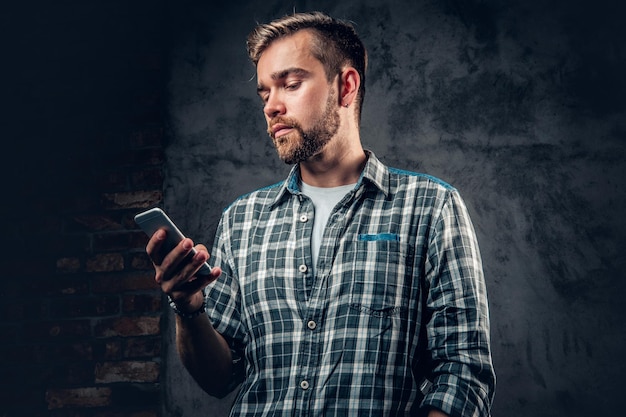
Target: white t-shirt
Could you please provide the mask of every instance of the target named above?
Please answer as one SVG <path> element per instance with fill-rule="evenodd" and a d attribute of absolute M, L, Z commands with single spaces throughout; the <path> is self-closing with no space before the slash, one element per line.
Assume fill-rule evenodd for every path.
<path fill-rule="evenodd" d="M 312 239 L 311 242 L 314 271 L 316 266 L 320 248 L 324 230 L 330 216 L 334 208 L 343 198 L 343 197 L 355 187 L 356 183 L 337 187 L 314 187 L 301 182 L 301 191 L 312 200 L 315 210 Z"/>

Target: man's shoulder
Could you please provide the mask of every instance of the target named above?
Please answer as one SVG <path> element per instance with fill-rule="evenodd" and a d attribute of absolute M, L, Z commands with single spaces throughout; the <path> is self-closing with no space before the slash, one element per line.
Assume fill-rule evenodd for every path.
<path fill-rule="evenodd" d="M 454 187 L 447 182 L 435 176 L 423 173 L 406 170 L 392 167 L 387 167 L 390 175 L 390 180 L 398 186 L 418 187 L 422 188 L 431 189 L 442 192 L 456 191 L 455 187 Z"/>

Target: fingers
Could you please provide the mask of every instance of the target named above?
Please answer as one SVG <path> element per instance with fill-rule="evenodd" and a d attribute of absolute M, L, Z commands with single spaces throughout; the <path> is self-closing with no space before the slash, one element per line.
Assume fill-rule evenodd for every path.
<path fill-rule="evenodd" d="M 191 277 L 208 258 L 208 251 L 195 252 L 192 239 L 185 238 L 168 253 L 163 258 L 159 264 L 155 261 L 155 268 L 157 271 L 157 282 L 162 281 L 168 281 L 178 275 Z"/>
<path fill-rule="evenodd" d="M 196 275 L 186 281 L 173 279 L 162 284 L 163 291 L 175 302 L 183 305 L 188 304 L 195 294 L 199 293 L 209 284 L 219 278 L 222 272 L 220 268 L 213 267 L 209 275 Z"/>
<path fill-rule="evenodd" d="M 159 229 L 150 239 L 146 247 L 146 251 L 152 260 L 155 268 L 155 280 L 161 287 L 162 291 L 171 296 L 175 294 L 176 298 L 189 299 L 197 292 L 219 277 L 222 271 L 218 268 L 212 268 L 210 275 L 197 275 L 198 271 L 209 258 L 209 254 L 205 245 L 199 244 L 194 247 L 191 239 L 186 238 L 179 242 L 171 251 L 167 252 L 166 244 L 167 234 L 165 230 Z"/>
<path fill-rule="evenodd" d="M 160 265 L 162 261 L 165 254 L 162 249 L 164 243 L 166 239 L 166 231 L 162 229 L 158 229 L 149 240 L 146 246 L 146 251 L 152 261 L 156 265 Z"/>
<path fill-rule="evenodd" d="M 186 238 L 179 242 L 172 242 L 169 238 L 165 229 L 158 229 L 149 240 L 146 246 L 146 251 L 153 263 L 157 274 L 157 281 L 166 280 L 170 279 L 180 266 L 189 261 L 188 257 L 191 258 L 194 251 L 193 246 L 193 240 Z M 202 247 L 206 253 L 206 248 L 203 245 Z"/>

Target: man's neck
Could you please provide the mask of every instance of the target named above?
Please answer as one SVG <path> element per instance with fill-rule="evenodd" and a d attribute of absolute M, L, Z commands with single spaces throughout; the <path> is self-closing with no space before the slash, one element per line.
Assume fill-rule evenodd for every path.
<path fill-rule="evenodd" d="M 318 187 L 334 187 L 356 183 L 360 176 L 367 160 L 367 156 L 361 146 L 353 147 L 341 151 L 334 149 L 325 149 L 319 154 L 314 156 L 307 161 L 300 163 L 300 174 L 303 182 L 310 185 Z"/>

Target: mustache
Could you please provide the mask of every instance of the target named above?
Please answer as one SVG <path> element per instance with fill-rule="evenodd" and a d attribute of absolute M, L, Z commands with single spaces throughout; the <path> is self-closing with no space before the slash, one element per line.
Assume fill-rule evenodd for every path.
<path fill-rule="evenodd" d="M 274 134 L 273 129 L 275 125 L 280 124 L 286 126 L 290 128 L 300 129 L 299 123 L 295 120 L 291 118 L 279 117 L 272 118 L 268 124 L 267 131 L 268 135 L 274 140 Z"/>

